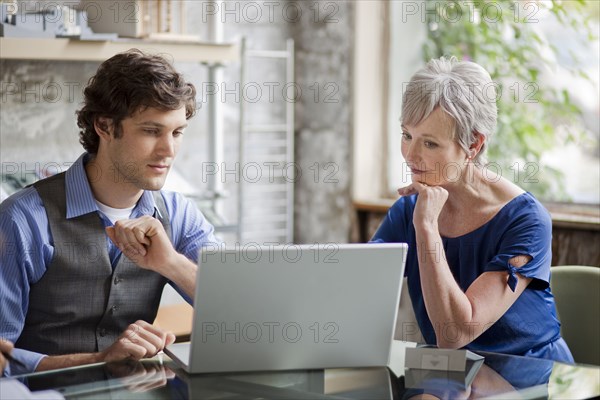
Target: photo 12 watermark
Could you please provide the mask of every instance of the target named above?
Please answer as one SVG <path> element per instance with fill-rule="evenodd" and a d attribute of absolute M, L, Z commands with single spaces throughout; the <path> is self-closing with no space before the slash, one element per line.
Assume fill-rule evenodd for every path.
<path fill-rule="evenodd" d="M 315 243 L 310 245 L 284 244 L 277 242 L 265 242 L 260 244 L 256 242 L 242 243 L 237 242 L 233 244 L 216 244 L 210 243 L 203 246 L 200 255 L 200 262 L 205 263 L 211 258 L 218 257 L 221 263 L 254 263 L 265 262 L 272 263 L 284 261 L 286 263 L 294 264 L 308 258 L 311 262 L 327 264 L 338 264 L 340 261 L 337 255 L 341 246 L 337 243 Z"/>
<path fill-rule="evenodd" d="M 316 162 L 302 169 L 301 163 L 294 162 L 262 161 L 264 162 L 227 163 L 203 162 L 201 165 L 201 182 L 206 183 L 215 178 L 224 183 L 252 183 L 265 182 L 272 183 L 283 180 L 288 183 L 297 183 L 302 177 L 315 183 L 336 184 L 340 182 L 337 176 L 340 169 L 337 163 L 331 162 L 326 162 L 322 163 Z"/>
<path fill-rule="evenodd" d="M 470 23 L 478 23 L 483 21 L 489 24 L 496 23 L 509 19 L 516 23 L 539 23 L 538 14 L 541 9 L 541 2 L 536 0 L 504 2 L 497 1 L 487 1 L 483 2 L 474 0 L 439 0 L 437 1 L 401 1 L 401 10 L 402 22 L 405 23 L 417 17 L 423 23 L 430 22 L 439 23 L 443 22 L 450 23 L 457 23 L 463 21 L 467 21 Z"/>
<path fill-rule="evenodd" d="M 72 162 L 57 162 L 52 161 L 48 162 L 35 162 L 31 163 L 21 162 L 4 162 L 0 163 L 1 178 L 1 182 L 5 183 L 9 181 L 15 181 L 31 183 L 39 179 L 51 176 L 66 170 L 74 163 Z"/>
<path fill-rule="evenodd" d="M 328 321 L 324 322 L 314 321 L 307 323 L 301 323 L 293 321 L 280 322 L 268 321 L 229 322 L 221 321 L 201 322 L 201 343 L 237 343 L 267 343 L 271 344 L 278 343 L 298 343 L 304 341 L 327 344 L 338 344 L 340 340 L 340 327 L 336 322 Z"/>
<path fill-rule="evenodd" d="M 89 264 L 99 263 L 105 260 L 106 243 L 99 243 L 91 241 L 86 241 L 79 240 L 75 241 L 55 241 L 51 246 L 53 259 L 60 259 L 69 262 L 76 262 Z M 43 258 L 43 253 L 49 249 L 43 249 L 36 247 L 23 247 L 23 243 L 19 241 L 13 242 L 14 241 L 3 239 L 0 248 L 0 256 L 13 258 L 18 257 L 19 259 L 36 260 Z"/>
<path fill-rule="evenodd" d="M 301 2 L 279 1 L 201 1 L 201 19 L 203 23 L 208 23 L 211 19 L 220 21 L 222 23 L 273 23 L 279 20 L 289 23 L 297 24 L 305 20 L 309 20 L 314 23 L 323 23 L 330 24 L 339 22 L 338 18 L 340 9 L 339 3 L 335 1 L 311 1 Z"/>
<path fill-rule="evenodd" d="M 446 343 L 471 343 L 483 332 L 494 326 L 496 322 L 491 322 L 483 324 L 474 322 L 469 322 L 458 323 L 454 322 L 434 323 L 432 332 L 421 332 L 419 325 L 415 322 L 400 322 L 397 327 L 395 337 L 398 340 L 413 342 L 423 341 L 423 337 L 434 335 L 442 338 Z M 519 333 L 527 332 L 534 336 L 541 335 L 544 327 L 537 322 L 524 320 L 513 326 L 504 324 L 500 330 L 501 337 L 513 337 L 519 335 Z"/>
<path fill-rule="evenodd" d="M 79 101 L 82 89 L 82 83 L 78 82 L 26 82 L 0 81 L 0 101 L 2 104 L 11 103 L 56 103 L 61 102 L 74 103 Z"/>
<path fill-rule="evenodd" d="M 425 165 L 425 163 L 411 163 L 403 162 L 401 165 L 401 184 L 409 184 L 413 181 L 413 176 L 417 175 L 420 181 L 427 181 L 454 183 L 462 181 L 470 183 L 474 183 L 475 175 L 467 169 L 465 164 L 455 162 L 441 163 L 436 163 L 432 165 Z M 481 175 L 486 181 L 494 183 L 499 181 L 503 178 L 510 180 L 515 183 L 521 183 L 534 184 L 539 182 L 540 165 L 536 162 L 530 162 L 516 161 L 504 168 L 499 164 L 495 162 L 489 162 L 481 167 Z M 416 168 L 420 171 L 418 174 L 412 173 Z"/>
<path fill-rule="evenodd" d="M 405 82 L 402 83 L 402 92 L 413 97 L 428 97 L 432 96 L 437 97 L 439 93 L 443 93 L 445 99 L 450 103 L 474 103 L 482 99 L 487 103 L 495 103 L 505 96 L 509 96 L 510 101 L 514 103 L 534 104 L 539 103 L 537 97 L 541 91 L 537 82 L 523 82 L 519 81 L 504 83 L 492 81 L 482 85 L 476 82 L 459 82 L 449 79 L 440 82 L 429 82 L 425 83 Z"/>
<path fill-rule="evenodd" d="M 204 104 L 215 98 L 222 103 L 232 103 L 239 104 L 241 101 L 252 104 L 262 102 L 273 104 L 277 102 L 294 103 L 298 103 L 304 99 L 315 103 L 336 104 L 340 102 L 339 91 L 339 85 L 335 82 L 314 82 L 307 86 L 294 82 L 282 82 L 270 81 L 258 82 L 257 81 L 244 83 L 243 85 L 239 82 L 221 82 L 220 84 L 212 82 L 203 82 L 199 88 L 199 93 L 200 103 Z"/>

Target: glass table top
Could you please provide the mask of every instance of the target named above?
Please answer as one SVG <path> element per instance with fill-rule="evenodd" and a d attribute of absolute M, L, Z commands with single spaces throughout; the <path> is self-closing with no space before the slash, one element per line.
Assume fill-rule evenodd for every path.
<path fill-rule="evenodd" d="M 55 390 L 67 399 L 242 399 L 400 399 L 419 398 L 423 395 L 441 399 L 476 398 L 584 399 L 600 396 L 600 367 L 584 365 L 572 365 L 537 359 L 492 353 L 477 352 L 485 357 L 485 361 L 472 380 L 467 379 L 465 373 L 414 374 L 404 368 L 404 349 L 412 345 L 395 341 L 389 367 L 332 369 L 322 370 L 214 374 L 188 375 L 165 356 L 136 362 L 90 365 L 15 377 L 32 391 Z M 3 378 L 0 382 L 0 388 L 8 381 Z"/>

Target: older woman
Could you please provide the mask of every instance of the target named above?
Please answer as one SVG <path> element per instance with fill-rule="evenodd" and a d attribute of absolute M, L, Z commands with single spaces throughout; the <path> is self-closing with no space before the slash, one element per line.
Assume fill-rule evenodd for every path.
<path fill-rule="evenodd" d="M 412 184 L 397 190 L 401 197 L 392 207 L 372 240 L 378 242 L 408 242 L 409 250 L 406 269 L 409 291 L 417 320 L 426 342 L 441 347 L 491 351 L 573 362 L 572 356 L 560 333 L 560 324 L 556 315 L 554 300 L 549 288 L 551 253 L 551 220 L 546 210 L 532 195 L 511 182 L 486 170 L 483 153 L 496 127 L 497 112 L 495 87 L 488 73 L 478 64 L 442 58 L 430 62 L 413 76 L 404 93 L 402 111 L 402 153 L 412 173 Z"/>

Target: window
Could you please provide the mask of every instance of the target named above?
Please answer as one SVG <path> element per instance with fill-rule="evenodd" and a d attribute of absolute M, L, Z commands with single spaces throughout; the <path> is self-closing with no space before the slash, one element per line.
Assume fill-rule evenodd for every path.
<path fill-rule="evenodd" d="M 498 130 L 489 147 L 490 167 L 543 200 L 600 204 L 599 87 L 599 7 L 597 2 L 523 1 L 496 0 L 490 1 L 406 1 L 391 3 L 390 89 L 388 128 L 388 181 L 386 186 L 391 194 L 399 187 L 410 181 L 400 153 L 400 109 L 404 82 L 430 58 L 454 55 L 461 59 L 470 59 L 484 66 L 500 86 Z"/>

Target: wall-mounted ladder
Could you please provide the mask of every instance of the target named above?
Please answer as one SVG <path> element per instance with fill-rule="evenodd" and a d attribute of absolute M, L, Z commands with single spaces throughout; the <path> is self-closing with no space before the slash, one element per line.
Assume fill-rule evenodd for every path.
<path fill-rule="evenodd" d="M 283 122 L 267 124 L 248 122 L 249 102 L 243 95 L 240 102 L 239 144 L 241 168 L 245 170 L 239 186 L 238 207 L 238 239 L 240 244 L 253 243 L 263 244 L 268 243 L 286 244 L 293 242 L 294 194 L 294 184 L 298 168 L 294 162 L 294 100 L 293 95 L 278 97 L 278 101 L 285 102 L 284 109 L 285 118 Z M 246 88 L 249 83 L 248 68 L 259 60 L 285 63 L 285 78 L 280 90 L 294 90 L 294 41 L 288 38 L 285 50 L 278 51 L 268 50 L 248 50 L 244 39 L 241 45 L 241 88 Z"/>

